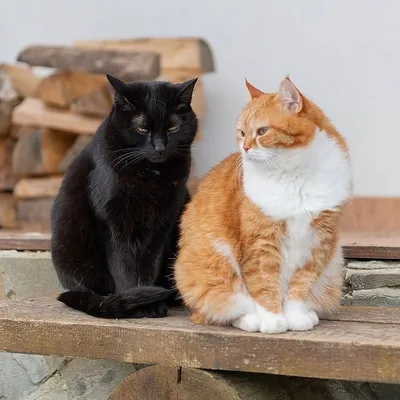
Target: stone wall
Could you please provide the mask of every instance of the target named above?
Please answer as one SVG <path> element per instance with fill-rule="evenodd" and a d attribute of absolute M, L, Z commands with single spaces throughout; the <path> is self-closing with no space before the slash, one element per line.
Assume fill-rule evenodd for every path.
<path fill-rule="evenodd" d="M 343 304 L 357 306 L 400 306 L 400 263 L 387 261 L 351 261 L 346 264 L 345 279 L 345 292 L 343 300 Z"/>
<path fill-rule="evenodd" d="M 9 400 L 106 400 L 113 389 L 127 376 L 142 366 L 106 360 L 72 359 L 48 356 L 0 353 L 0 399 Z M 59 293 L 61 289 L 51 263 L 51 258 L 49 252 L 34 252 L 0 251 L 0 299 L 23 299 Z M 371 305 L 396 306 L 400 305 L 400 263 L 374 261 L 370 262 L 351 261 L 346 266 L 346 285 L 343 303 L 350 305 Z M 365 383 L 302 379 L 298 378 L 284 378 L 289 380 L 291 386 L 300 388 L 291 394 L 291 400 L 391 400 L 400 399 L 400 386 Z"/>

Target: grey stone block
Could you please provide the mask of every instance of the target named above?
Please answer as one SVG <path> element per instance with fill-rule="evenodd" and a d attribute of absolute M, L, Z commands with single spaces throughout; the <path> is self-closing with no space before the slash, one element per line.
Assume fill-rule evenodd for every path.
<path fill-rule="evenodd" d="M 389 307 L 396 306 L 400 306 L 400 288 L 377 288 L 375 289 L 357 290 L 347 293 L 342 300 L 342 305 L 363 306 L 385 306 Z"/>
<path fill-rule="evenodd" d="M 0 294 L 2 298 L 13 299 L 24 299 L 34 297 L 50 295 L 58 293 L 62 290 L 55 271 L 52 264 L 51 257 L 49 252 L 23 252 L 11 250 L 9 251 L 0 251 Z"/>
<path fill-rule="evenodd" d="M 123 363 L 114 361 L 104 360 L 73 359 L 62 369 L 52 376 L 35 390 L 21 400 L 52 400 L 56 399 L 65 400 L 107 400 L 112 390 L 124 379 L 137 370 L 133 364 Z"/>
<path fill-rule="evenodd" d="M 387 287 L 400 286 L 400 268 L 389 268 L 385 269 L 346 269 L 346 283 L 350 286 L 352 290 L 369 289 Z"/>
<path fill-rule="evenodd" d="M 381 261 L 374 260 L 370 261 L 350 261 L 346 264 L 346 268 L 353 269 L 383 269 L 396 268 L 400 268 L 400 264 L 399 262 L 391 261 Z"/>

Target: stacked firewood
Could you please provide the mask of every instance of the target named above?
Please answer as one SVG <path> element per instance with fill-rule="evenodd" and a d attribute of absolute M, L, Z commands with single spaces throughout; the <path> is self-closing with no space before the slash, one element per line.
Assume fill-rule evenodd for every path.
<path fill-rule="evenodd" d="M 8 228 L 21 227 L 38 227 L 45 230 L 48 226 L 50 208 L 59 188 L 65 170 L 77 154 L 87 145 L 103 118 L 108 115 L 112 101 L 112 94 L 104 73 L 108 73 L 127 81 L 147 79 L 158 79 L 180 82 L 213 71 L 213 62 L 210 50 L 201 39 L 139 39 L 112 41 L 88 41 L 75 43 L 72 47 L 31 46 L 19 53 L 18 61 L 24 64 L 0 65 L 0 226 Z M 200 78 L 194 94 L 193 106 L 201 121 L 204 116 L 204 97 Z M 52 67 L 51 73 L 44 77 L 38 76 L 35 67 Z"/>

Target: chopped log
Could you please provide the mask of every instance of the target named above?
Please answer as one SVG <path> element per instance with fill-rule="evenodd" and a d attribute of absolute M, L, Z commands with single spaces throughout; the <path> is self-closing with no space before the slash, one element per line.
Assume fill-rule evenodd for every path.
<path fill-rule="evenodd" d="M 27 98 L 15 108 L 12 117 L 12 123 L 37 127 L 46 127 L 72 133 L 85 134 L 94 134 L 101 122 L 101 119 L 75 114 L 69 111 L 61 110 L 49 109 L 39 99 Z"/>
<path fill-rule="evenodd" d="M 3 70 L 0 69 L 0 101 L 3 102 L 10 103 L 14 103 L 18 101 L 19 97 L 19 96 L 16 90 L 14 89 L 11 78 L 7 72 Z"/>
<path fill-rule="evenodd" d="M 7 64 L 0 65 L 0 70 L 5 71 L 9 75 L 12 85 L 14 89 L 22 98 L 29 97 L 33 96 L 36 91 L 39 84 L 41 80 L 41 78 L 35 75 L 30 68 L 26 66 Z"/>
<path fill-rule="evenodd" d="M 87 95 L 100 87 L 107 86 L 107 79 L 105 75 L 100 75 L 69 71 L 64 71 L 53 74 L 43 79 L 38 87 L 34 97 L 39 98 L 47 104 L 64 108 L 68 108 L 74 100 Z"/>
<path fill-rule="evenodd" d="M 160 64 L 161 68 L 160 75 L 165 75 L 178 70 L 187 72 L 195 75 L 214 71 L 213 57 L 209 46 L 203 39 L 197 38 L 143 38 L 141 39 L 108 40 L 78 41 L 73 45 L 79 49 L 100 50 L 137 51 L 154 52 L 160 54 L 161 59 Z"/>
<path fill-rule="evenodd" d="M 12 114 L 14 106 L 10 103 L 6 102 L 1 102 L 0 100 L 0 136 L 4 136 L 8 135 L 11 128 Z"/>
<path fill-rule="evenodd" d="M 149 53 L 134 51 L 125 52 L 101 50 L 89 50 L 57 46 L 30 46 L 25 49 L 18 55 L 17 60 L 25 62 L 30 65 L 35 66 L 42 66 L 72 71 L 104 74 L 108 73 L 129 81 L 147 79 L 155 79 L 159 74 L 159 56 L 155 53 Z"/>
<path fill-rule="evenodd" d="M 69 149 L 66 154 L 63 160 L 60 162 L 59 167 L 60 172 L 65 172 L 68 167 L 80 152 L 89 144 L 92 139 L 92 136 L 86 135 L 82 135 L 78 136 L 73 144 Z"/>
<path fill-rule="evenodd" d="M 12 158 L 13 150 L 15 145 L 15 141 L 13 138 L 5 137 L 0 137 L 0 191 L 12 191 L 14 187 L 16 179 L 12 171 Z"/>
<path fill-rule="evenodd" d="M 30 133 L 34 128 L 33 128 L 30 126 L 25 126 L 16 124 L 12 124 L 12 125 L 9 131 L 9 136 L 17 140 L 18 139 Z"/>
<path fill-rule="evenodd" d="M 10 77 L 8 73 L 0 68 L 0 135 L 7 135 L 11 127 L 11 118 L 13 109 L 20 101 L 19 96 L 14 88 Z"/>
<path fill-rule="evenodd" d="M 18 181 L 15 186 L 13 194 L 16 198 L 23 199 L 51 198 L 54 198 L 58 193 L 63 177 L 61 176 L 53 176 L 55 177 L 37 178 L 24 178 Z"/>
<path fill-rule="evenodd" d="M 54 200 L 53 198 L 41 198 L 39 199 L 31 199 L 21 200 L 17 202 L 17 220 L 21 225 L 26 226 L 30 224 L 40 227 L 40 230 L 49 230 L 50 216 L 51 210 Z"/>
<path fill-rule="evenodd" d="M 19 138 L 14 150 L 12 160 L 12 170 L 14 174 L 19 177 L 26 176 L 31 176 L 47 174 L 54 174 L 60 172 L 59 165 L 64 158 L 68 150 L 75 140 L 75 136 L 64 132 L 46 128 L 42 129 L 31 129 L 29 133 Z"/>
<path fill-rule="evenodd" d="M 0 228 L 14 228 L 18 226 L 17 220 L 16 207 L 16 203 L 15 199 L 12 194 L 8 194 L 2 193 L 0 196 Z"/>
<path fill-rule="evenodd" d="M 113 390 L 109 398 L 111 400 L 175 399 L 184 400 L 242 400 L 246 399 L 259 400 L 288 400 L 292 398 L 281 377 L 245 373 L 223 372 L 214 372 L 182 367 L 169 367 L 161 365 L 156 365 L 143 368 L 131 374 Z"/>
<path fill-rule="evenodd" d="M 96 89 L 92 91 L 88 94 L 78 98 L 72 103 L 71 107 L 71 111 L 79 113 L 85 115 L 96 117 L 106 117 L 109 113 L 113 102 L 111 92 L 109 86 L 105 85 Z"/>

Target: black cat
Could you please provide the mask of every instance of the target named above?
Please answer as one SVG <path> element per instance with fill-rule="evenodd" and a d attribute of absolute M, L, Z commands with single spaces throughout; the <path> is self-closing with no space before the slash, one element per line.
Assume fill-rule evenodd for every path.
<path fill-rule="evenodd" d="M 178 84 L 163 82 L 141 82 L 125 83 L 112 76 L 107 77 L 115 92 L 114 103 L 109 115 L 98 129 L 91 142 L 77 157 L 67 170 L 52 211 L 52 259 L 61 284 L 70 291 L 61 294 L 58 299 L 69 306 L 94 316 L 106 318 L 143 317 L 164 317 L 167 312 L 167 303 L 173 303 L 176 296 L 171 279 L 173 264 L 176 255 L 180 215 L 189 197 L 186 186 L 191 164 L 191 146 L 198 128 L 198 122 L 190 104 L 197 79 Z"/>

